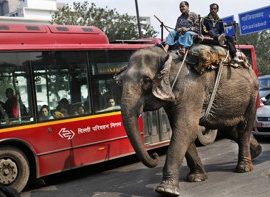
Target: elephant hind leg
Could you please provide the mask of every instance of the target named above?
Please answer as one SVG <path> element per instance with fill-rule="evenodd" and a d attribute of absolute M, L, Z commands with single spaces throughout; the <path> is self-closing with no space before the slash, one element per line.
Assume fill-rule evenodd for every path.
<path fill-rule="evenodd" d="M 250 140 L 250 144 L 251 158 L 253 159 L 257 158 L 262 152 L 262 146 L 261 146 L 253 135 L 252 134 Z"/>
<path fill-rule="evenodd" d="M 239 148 L 238 155 L 238 162 L 235 171 L 236 172 L 240 173 L 249 172 L 253 170 L 253 166 L 251 156 L 250 146 L 250 142 L 251 130 L 249 130 L 247 125 L 243 125 L 241 122 L 240 124 L 232 128 L 232 130 L 230 132 L 234 135 L 230 136 L 230 138 L 237 142 Z"/>
<path fill-rule="evenodd" d="M 251 134 L 250 139 L 250 148 L 251 156 L 252 160 L 258 157 L 262 152 L 262 147 L 253 135 L 254 134 Z M 222 137 L 233 140 L 234 141 L 237 143 L 238 143 L 238 134 L 234 129 L 230 127 L 231 128 L 222 129 L 224 130 L 219 129 L 218 131 L 221 136 Z"/>
<path fill-rule="evenodd" d="M 252 161 L 254 159 L 260 155 L 262 151 L 262 147 L 258 142 L 255 137 L 251 134 L 250 137 L 249 142 L 250 140 L 249 146 L 251 158 L 242 158 L 242 161 L 238 161 L 238 166 L 237 164 L 236 172 L 240 172 L 240 173 L 252 171 L 253 170 L 253 166 Z M 240 155 L 239 156 L 240 158 Z"/>
<path fill-rule="evenodd" d="M 240 173 L 249 172 L 253 170 L 253 165 L 251 155 L 251 150 L 250 152 L 251 146 L 250 147 L 251 137 L 251 131 L 253 126 L 254 120 L 249 117 L 245 122 L 247 123 L 240 123 L 236 128 L 238 132 L 238 144 L 239 148 L 238 157 L 238 163 L 235 171 Z"/>
<path fill-rule="evenodd" d="M 247 157 L 247 158 L 242 157 L 238 162 L 237 167 L 236 166 L 235 172 L 241 173 L 250 172 L 253 170 L 253 164 L 251 159 Z"/>
<path fill-rule="evenodd" d="M 204 169 L 203 165 L 199 156 L 197 150 L 195 143 L 192 143 L 188 149 L 186 155 L 185 155 L 187 162 L 188 167 L 190 168 L 190 172 L 187 176 L 187 180 L 190 182 L 198 182 L 205 181 L 207 178 L 207 176 Z"/>

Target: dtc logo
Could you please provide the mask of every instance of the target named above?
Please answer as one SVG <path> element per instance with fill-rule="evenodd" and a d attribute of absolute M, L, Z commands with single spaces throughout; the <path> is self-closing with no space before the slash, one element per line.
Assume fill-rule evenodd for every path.
<path fill-rule="evenodd" d="M 66 139 L 70 140 L 74 137 L 75 133 L 71 130 L 65 129 L 67 128 L 63 128 L 59 131 L 58 135 L 59 134 L 61 138 L 68 138 Z"/>

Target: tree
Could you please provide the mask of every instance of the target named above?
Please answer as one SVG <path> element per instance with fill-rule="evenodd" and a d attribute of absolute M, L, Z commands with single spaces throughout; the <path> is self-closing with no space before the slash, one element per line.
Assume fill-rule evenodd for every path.
<path fill-rule="evenodd" d="M 250 44 L 255 46 L 257 58 L 257 64 L 259 68 L 259 73 L 262 74 L 269 74 L 270 72 L 270 32 L 266 30 L 258 33 L 256 33 L 245 35 L 240 36 L 238 43 L 241 44 Z"/>
<path fill-rule="evenodd" d="M 269 74 L 270 72 L 270 32 L 268 31 L 265 31 L 261 32 L 257 42 L 256 49 L 257 58 L 257 62 L 259 66 L 260 74 Z"/>
<path fill-rule="evenodd" d="M 252 34 L 243 35 L 239 36 L 239 38 L 238 43 L 241 44 L 247 44 L 255 46 L 257 45 L 257 41 L 259 37 L 259 34 L 258 33 L 254 33 Z"/>
<path fill-rule="evenodd" d="M 78 2 L 73 2 L 73 9 L 67 5 L 64 6 L 56 12 L 52 17 L 51 24 L 74 25 L 88 26 L 92 25 L 98 27 L 105 32 L 108 37 L 110 41 L 118 40 L 134 39 L 138 38 L 139 33 L 138 32 L 136 17 L 130 16 L 127 14 L 119 14 L 115 9 L 101 8 L 97 8 L 94 3 L 90 4 L 86 1 L 82 3 Z M 149 25 L 145 25 L 142 34 L 143 37 L 156 37 L 157 32 Z"/>

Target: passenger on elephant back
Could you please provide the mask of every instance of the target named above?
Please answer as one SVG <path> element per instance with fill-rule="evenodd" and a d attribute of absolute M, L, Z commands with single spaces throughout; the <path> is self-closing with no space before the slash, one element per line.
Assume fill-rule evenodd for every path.
<path fill-rule="evenodd" d="M 179 47 L 179 51 L 181 54 L 185 54 L 187 48 L 191 47 L 193 43 L 193 37 L 199 34 L 197 34 L 199 30 L 199 23 L 198 16 L 196 13 L 192 12 L 189 11 L 189 3 L 186 1 L 182 1 L 179 6 L 181 14 L 178 18 L 176 23 L 175 30 L 170 32 L 168 36 L 166 38 L 165 45 L 166 43 L 165 48 L 164 48 L 166 52 L 168 51 L 170 47 Z"/>
<path fill-rule="evenodd" d="M 203 19 L 202 26 L 202 34 L 205 35 L 209 36 L 215 40 L 219 42 L 220 45 L 222 45 L 226 44 L 229 50 L 229 52 L 234 61 L 238 63 L 243 62 L 237 55 L 237 51 L 235 45 L 233 37 L 225 35 L 225 30 L 223 20 L 219 18 L 218 14 L 219 8 L 218 4 L 214 3 L 210 5 L 210 13 Z"/>

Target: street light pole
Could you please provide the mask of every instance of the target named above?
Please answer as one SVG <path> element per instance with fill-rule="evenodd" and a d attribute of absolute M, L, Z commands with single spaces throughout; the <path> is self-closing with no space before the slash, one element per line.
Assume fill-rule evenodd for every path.
<path fill-rule="evenodd" d="M 135 0 L 136 11 L 137 21 L 138 26 L 139 38 L 141 38 L 142 37 L 141 32 L 140 18 L 139 15 L 138 3 L 137 0 Z"/>

